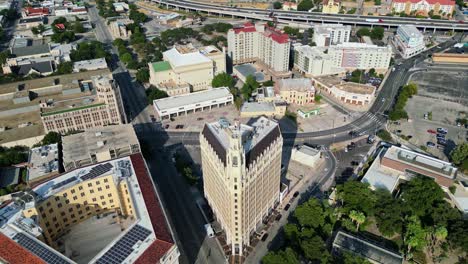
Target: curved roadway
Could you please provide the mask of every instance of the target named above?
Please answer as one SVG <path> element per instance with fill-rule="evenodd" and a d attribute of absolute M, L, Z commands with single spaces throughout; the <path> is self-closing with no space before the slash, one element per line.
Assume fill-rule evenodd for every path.
<path fill-rule="evenodd" d="M 416 56 L 405 61 L 400 65 L 395 66 L 395 70 L 390 73 L 382 88 L 380 90 L 374 103 L 370 109 L 360 117 L 353 121 L 343 126 L 332 129 L 312 132 L 282 132 L 285 143 L 290 145 L 305 142 L 313 144 L 328 145 L 335 142 L 340 142 L 354 138 L 348 133 L 351 131 L 364 134 L 373 134 L 377 130 L 383 127 L 386 123 L 387 119 L 385 113 L 391 108 L 399 88 L 407 83 L 411 73 L 409 70 L 416 64 L 423 61 L 431 52 L 438 52 L 447 48 L 457 42 L 453 40 L 449 41 L 439 45 L 439 47 L 430 51 L 426 51 Z M 164 134 L 171 143 L 183 143 L 191 145 L 199 145 L 199 132 L 158 131 L 159 134 Z M 153 138 L 155 134 L 148 134 L 147 137 Z"/>
<path fill-rule="evenodd" d="M 314 12 L 290 11 L 274 10 L 275 17 L 281 22 L 290 22 L 309 23 L 313 22 L 330 23 L 338 23 L 354 25 L 377 26 L 397 27 L 402 24 L 412 24 L 422 29 L 436 29 L 447 30 L 468 31 L 468 24 L 461 21 L 436 19 L 399 17 L 385 16 L 354 15 L 350 14 L 325 14 Z M 255 19 L 269 21 L 273 20 L 269 16 L 271 11 L 263 9 L 231 7 L 181 0 L 150 0 L 151 1 L 163 5 L 190 11 L 196 11 L 214 14 L 225 15 L 243 18 Z M 370 19 L 376 21 L 368 21 Z"/>

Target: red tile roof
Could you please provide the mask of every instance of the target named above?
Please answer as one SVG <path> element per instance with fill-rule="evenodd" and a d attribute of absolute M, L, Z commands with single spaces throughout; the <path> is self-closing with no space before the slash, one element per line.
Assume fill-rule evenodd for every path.
<path fill-rule="evenodd" d="M 241 32 L 247 33 L 252 32 L 256 32 L 256 30 L 255 25 L 250 22 L 247 22 L 243 24 L 243 27 L 235 28 L 233 29 L 235 33 L 235 34 L 239 34 Z"/>
<path fill-rule="evenodd" d="M 265 36 L 269 37 L 274 41 L 281 44 L 289 42 L 289 38 L 288 34 L 283 33 L 271 27 L 267 27 L 267 28 L 264 33 Z"/>
<path fill-rule="evenodd" d="M 398 3 L 405 3 L 409 2 L 414 4 L 417 3 L 424 1 L 425 1 L 431 5 L 434 5 L 438 3 L 441 5 L 455 5 L 455 1 L 453 0 L 393 0 L 393 2 Z"/>
<path fill-rule="evenodd" d="M 141 154 L 132 154 L 130 157 L 145 203 L 155 234 L 157 240 L 151 244 L 145 252 L 137 259 L 136 263 L 146 264 L 147 263 L 154 263 L 167 253 L 167 252 L 174 244 L 171 233 L 167 224 L 166 219 L 159 200 L 156 193 L 155 187 L 152 182 L 144 161 Z"/>
<path fill-rule="evenodd" d="M 160 240 L 157 240 L 151 244 L 146 250 L 134 263 L 137 264 L 151 264 L 158 263 L 160 258 L 162 257 L 168 252 L 173 245 L 174 244 L 170 243 Z"/>
<path fill-rule="evenodd" d="M 4 260 L 10 264 L 26 264 L 24 263 L 33 264 L 47 264 L 44 261 L 32 253 L 25 249 L 14 241 L 6 236 L 0 232 L 0 260 Z"/>
<path fill-rule="evenodd" d="M 30 15 L 48 15 L 49 13 L 49 9 L 47 8 L 38 8 L 28 7 L 26 10 L 27 14 Z"/>

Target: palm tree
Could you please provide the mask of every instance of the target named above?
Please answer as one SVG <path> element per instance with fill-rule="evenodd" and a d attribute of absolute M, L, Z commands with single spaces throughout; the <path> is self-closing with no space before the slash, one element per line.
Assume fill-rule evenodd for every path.
<path fill-rule="evenodd" d="M 358 231 L 361 224 L 365 222 L 366 218 L 366 215 L 365 217 L 364 213 L 358 211 L 352 210 L 349 215 L 350 219 L 352 219 L 352 221 L 356 223 L 356 231 Z"/>

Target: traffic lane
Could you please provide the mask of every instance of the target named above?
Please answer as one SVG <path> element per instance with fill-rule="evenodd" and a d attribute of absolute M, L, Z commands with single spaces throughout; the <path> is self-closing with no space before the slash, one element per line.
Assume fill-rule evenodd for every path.
<path fill-rule="evenodd" d="M 204 226 L 205 222 L 200 212 L 191 196 L 191 192 L 186 182 L 178 175 L 176 170 L 171 161 L 167 157 L 167 153 L 158 151 L 153 151 L 152 158 L 148 160 L 151 164 L 150 168 L 153 179 L 158 186 L 164 201 L 166 210 L 170 216 L 181 248 L 181 256 L 180 263 L 194 263 L 197 258 L 206 235 L 204 231 Z"/>

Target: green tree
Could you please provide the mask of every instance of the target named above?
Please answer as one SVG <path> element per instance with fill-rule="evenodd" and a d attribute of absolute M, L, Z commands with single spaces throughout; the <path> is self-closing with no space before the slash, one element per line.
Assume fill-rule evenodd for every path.
<path fill-rule="evenodd" d="M 407 253 L 411 253 L 411 250 L 422 250 L 426 245 L 426 230 L 423 228 L 419 219 L 417 216 L 414 215 L 410 217 L 409 216 L 408 223 L 404 237 L 404 243 L 406 247 L 407 251 Z"/>
<path fill-rule="evenodd" d="M 301 232 L 299 231 L 298 226 L 294 224 L 288 223 L 283 227 L 283 231 L 286 239 L 291 245 L 296 246 L 299 244 L 299 237 Z"/>
<path fill-rule="evenodd" d="M 273 8 L 276 9 L 281 9 L 283 5 L 282 4 L 282 3 L 277 1 L 273 3 Z"/>
<path fill-rule="evenodd" d="M 141 82 L 144 83 L 148 82 L 150 77 L 149 70 L 148 68 L 142 68 L 138 70 L 136 74 L 136 79 Z"/>
<path fill-rule="evenodd" d="M 83 25 L 80 21 L 75 21 L 73 27 L 73 31 L 76 33 L 84 33 L 85 31 L 85 29 Z"/>
<path fill-rule="evenodd" d="M 359 181 L 348 181 L 343 184 L 337 186 L 336 191 L 336 196 L 338 200 L 340 200 L 344 211 L 347 215 L 351 210 L 356 210 L 360 211 L 369 216 L 373 215 L 376 199 L 375 195 L 367 183 L 363 183 Z"/>
<path fill-rule="evenodd" d="M 383 129 L 382 129 L 377 132 L 377 136 L 383 140 L 384 141 L 392 141 L 392 137 L 390 133 L 387 130 Z"/>
<path fill-rule="evenodd" d="M 312 0 L 301 0 L 297 7 L 298 12 L 299 11 L 308 11 L 313 8 L 314 4 L 313 4 Z"/>
<path fill-rule="evenodd" d="M 316 103 L 320 103 L 320 102 L 322 98 L 322 96 L 320 95 L 315 95 L 314 100 Z"/>
<path fill-rule="evenodd" d="M 132 55 L 130 53 L 126 52 L 127 53 L 121 54 L 120 59 L 120 60 L 126 64 L 129 64 L 133 59 Z"/>
<path fill-rule="evenodd" d="M 367 28 L 360 28 L 356 33 L 358 37 L 369 36 L 371 35 L 371 33 L 369 29 Z"/>
<path fill-rule="evenodd" d="M 73 62 L 63 62 L 59 64 L 58 63 L 56 74 L 68 74 L 73 72 Z"/>
<path fill-rule="evenodd" d="M 370 37 L 373 39 L 382 40 L 384 36 L 384 28 L 379 26 L 375 27 L 374 27 L 370 33 Z"/>
<path fill-rule="evenodd" d="M 454 164 L 459 165 L 468 158 L 468 143 L 466 142 L 463 143 L 458 145 L 451 151 L 450 156 Z"/>
<path fill-rule="evenodd" d="M 152 86 L 146 90 L 146 93 L 149 105 L 150 104 L 152 104 L 154 100 L 160 99 L 163 98 L 168 97 L 168 94 L 164 91 L 162 91 L 157 88 L 153 86 Z"/>
<path fill-rule="evenodd" d="M 41 141 L 42 145 L 48 145 L 57 143 L 61 143 L 62 141 L 61 134 L 57 132 L 52 132 L 54 131 L 47 133 Z"/>
<path fill-rule="evenodd" d="M 438 203 L 443 202 L 444 196 L 444 192 L 441 188 L 432 178 L 423 176 L 415 177 L 414 178 L 402 186 L 402 191 L 401 198 L 405 207 L 413 214 L 420 217 L 428 215 L 436 205 Z"/>
<path fill-rule="evenodd" d="M 403 221 L 404 211 L 400 200 L 394 199 L 391 194 L 391 193 L 384 189 L 376 190 L 377 201 L 377 205 L 375 209 L 375 216 L 376 224 L 380 232 L 384 235 L 388 237 L 392 236 L 396 233 L 401 233 L 403 226 Z"/>
<path fill-rule="evenodd" d="M 298 264 L 300 263 L 297 257 L 295 251 L 288 247 L 283 251 L 274 252 L 270 252 L 262 258 L 262 264 Z"/>
<path fill-rule="evenodd" d="M 269 80 L 267 81 L 266 81 L 263 83 L 262 84 L 263 87 L 269 87 L 274 86 L 275 82 L 273 80 Z"/>
<path fill-rule="evenodd" d="M 308 201 L 301 205 L 297 207 L 294 213 L 295 218 L 296 218 L 301 226 L 306 227 L 310 227 L 317 228 L 323 225 L 325 221 L 324 213 L 323 208 L 320 202 L 316 199 L 309 199 Z"/>
<path fill-rule="evenodd" d="M 236 82 L 232 76 L 224 72 L 219 74 L 215 75 L 212 81 L 212 87 L 216 88 L 219 87 L 226 87 L 230 88 L 230 89 L 234 87 Z"/>
<path fill-rule="evenodd" d="M 348 252 L 344 252 L 341 256 L 341 260 L 343 264 L 372 264 L 369 261 L 359 256 L 352 254 Z"/>
<path fill-rule="evenodd" d="M 356 233 L 359 229 L 359 226 L 365 222 L 366 220 L 366 215 L 365 217 L 364 213 L 354 210 L 351 210 L 349 214 L 350 219 L 354 222 L 356 223 Z"/>
<path fill-rule="evenodd" d="M 300 246 L 307 260 L 313 261 L 317 261 L 321 259 L 324 252 L 326 252 L 326 249 L 324 241 L 318 236 L 313 236 L 312 238 L 301 241 Z"/>
<path fill-rule="evenodd" d="M 259 87 L 259 83 L 256 80 L 254 76 L 250 75 L 248 76 L 247 76 L 246 80 L 241 90 L 244 99 L 248 100 L 251 96 L 252 93 Z"/>

